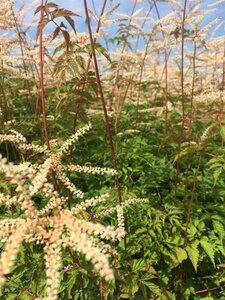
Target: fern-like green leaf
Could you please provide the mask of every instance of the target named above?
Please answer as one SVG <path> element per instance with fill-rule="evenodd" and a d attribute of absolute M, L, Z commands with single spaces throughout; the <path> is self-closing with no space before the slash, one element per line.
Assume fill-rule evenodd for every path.
<path fill-rule="evenodd" d="M 219 235 L 220 239 L 221 239 L 223 238 L 225 233 L 224 230 L 224 226 L 221 222 L 217 220 L 213 220 L 212 223 L 213 221 L 213 227 L 216 233 Z"/>
<path fill-rule="evenodd" d="M 148 289 L 149 287 L 149 289 L 154 295 L 158 295 L 158 297 L 161 293 L 160 289 L 157 285 L 152 282 L 148 281 L 141 281 L 143 285 L 144 284 Z"/>
<path fill-rule="evenodd" d="M 215 268 L 215 264 L 214 253 L 215 253 L 212 245 L 208 242 L 208 238 L 207 237 L 203 237 L 200 242 L 200 244 L 205 252 L 206 253 L 213 264 Z"/>
<path fill-rule="evenodd" d="M 187 252 L 189 257 L 196 272 L 197 272 L 197 268 L 199 257 L 198 242 L 196 241 L 192 243 L 187 246 Z"/>
<path fill-rule="evenodd" d="M 187 259 L 187 252 L 183 249 L 180 247 L 175 247 L 177 248 L 173 249 L 171 257 L 171 267 L 176 267 L 180 264 L 185 260 Z"/>
<path fill-rule="evenodd" d="M 132 266 L 132 272 L 136 272 L 144 269 L 144 268 L 146 264 L 145 260 L 143 259 L 139 259 L 141 260 L 134 260 Z"/>

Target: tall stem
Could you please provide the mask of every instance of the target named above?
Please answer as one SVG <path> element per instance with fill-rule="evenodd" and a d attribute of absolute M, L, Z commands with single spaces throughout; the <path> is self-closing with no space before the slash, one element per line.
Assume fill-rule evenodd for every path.
<path fill-rule="evenodd" d="M 50 146 L 48 128 L 46 114 L 45 92 L 44 85 L 44 60 L 43 41 L 43 34 L 42 29 L 39 36 L 39 52 L 40 70 L 40 91 L 41 105 L 43 118 L 43 122 L 45 135 L 46 144 L 48 149 L 50 150 Z M 40 13 L 40 21 L 42 21 L 44 17 L 43 4 L 44 6 L 44 0 L 41 0 L 41 3 L 42 7 Z"/>
<path fill-rule="evenodd" d="M 194 45 L 193 62 L 193 76 L 192 83 L 190 105 L 190 111 L 189 120 L 190 118 L 189 131 L 188 135 L 189 137 L 192 129 L 193 108 L 194 110 L 194 91 L 195 87 L 196 71 L 196 59 L 197 49 L 197 45 L 196 41 L 194 41 Z"/>
<path fill-rule="evenodd" d="M 107 2 L 107 0 L 104 0 L 101 10 L 100 16 L 98 21 L 97 26 L 96 32 L 97 34 L 100 30 L 101 26 L 101 18 L 104 13 Z M 93 57 L 92 52 L 89 56 L 89 59 L 86 68 L 86 73 L 88 77 L 88 72 L 91 65 L 92 59 Z M 73 125 L 73 133 L 75 133 L 77 121 L 77 117 L 78 117 L 76 110 L 75 109 L 75 113 Z M 84 82 L 79 88 L 79 83 L 75 85 L 75 89 L 77 88 L 84 89 L 86 82 L 85 80 Z M 96 38 L 94 38 L 94 45 L 96 42 Z M 72 149 L 71 147 L 71 152 L 70 157 L 72 154 Z M 94 2 L 93 1 L 93 6 L 94 6 Z M 94 9 L 96 12 L 95 8 L 95 6 Z"/>
<path fill-rule="evenodd" d="M 92 31 L 90 23 L 90 19 L 88 9 L 87 2 L 88 1 L 84 0 L 84 5 L 87 23 L 92 52 L 93 59 L 94 63 L 96 79 L 98 87 L 98 89 L 102 104 L 104 114 L 106 129 L 110 145 L 113 164 L 114 165 L 114 169 L 118 172 L 118 162 L 115 150 L 112 136 L 111 131 L 108 114 L 107 111 L 106 104 L 103 92 L 100 76 L 99 71 L 96 54 L 94 45 L 94 41 L 92 33 Z M 115 176 L 115 182 L 117 187 L 118 197 L 118 201 L 120 205 L 122 202 L 122 191 L 120 183 L 118 174 L 116 175 Z"/>
<path fill-rule="evenodd" d="M 185 0 L 184 3 L 183 13 L 182 24 L 181 33 L 182 31 L 181 50 L 181 91 L 182 109 L 182 131 L 183 131 L 185 116 L 185 101 L 184 84 L 184 29 L 186 16 L 187 0 Z"/>
<path fill-rule="evenodd" d="M 191 219 L 191 215 L 192 213 L 194 200 L 195 192 L 198 181 L 198 176 L 201 165 L 202 160 L 203 156 L 203 153 L 200 153 L 200 155 L 198 161 L 197 167 L 194 174 L 194 180 L 192 188 L 190 200 L 189 201 L 188 208 L 186 216 L 186 226 L 185 230 L 184 245 L 185 247 L 187 244 L 188 239 L 187 235 L 188 227 Z"/>
<path fill-rule="evenodd" d="M 178 156 L 176 164 L 176 170 L 175 189 L 175 194 L 174 199 L 176 203 L 177 197 L 177 189 L 179 181 L 180 160 L 181 146 L 183 138 L 184 127 L 185 121 L 185 101 L 184 82 L 184 29 L 186 16 L 187 0 L 184 1 L 183 13 L 182 22 L 181 35 L 182 33 L 181 42 L 181 93 L 182 113 L 182 122 L 179 136 L 178 141 Z"/>
<path fill-rule="evenodd" d="M 165 131 L 167 134 L 168 126 L 168 119 L 167 121 L 168 113 L 168 63 L 169 55 L 168 55 L 166 39 L 165 33 L 164 33 L 162 24 L 160 24 L 161 28 L 162 35 L 164 40 L 164 58 L 165 66 L 164 64 L 165 76 L 165 87 L 164 98 L 165 116 Z M 153 2 L 157 15 L 158 19 L 160 20 L 161 18 L 158 7 L 155 0 L 153 0 Z"/>
<path fill-rule="evenodd" d="M 49 151 L 50 149 L 50 145 L 48 129 L 47 121 L 45 97 L 44 78 L 44 60 L 43 41 L 43 36 L 42 29 L 39 36 L 39 50 L 40 70 L 40 90 L 41 106 L 43 118 L 43 122 L 45 135 L 46 144 Z M 52 170 L 51 174 L 53 179 L 54 187 L 58 193 L 60 192 L 59 188 L 55 175 L 54 171 Z M 40 13 L 40 21 L 42 21 L 44 17 L 43 4 L 44 6 L 44 0 L 42 0 L 41 3 L 42 7 Z M 47 2 L 47 0 L 45 2 L 45 6 Z"/>
<path fill-rule="evenodd" d="M 99 32 L 101 25 L 101 17 L 104 13 L 107 2 L 107 0 L 104 0 L 101 11 L 100 16 L 98 20 L 97 26 L 96 33 L 100 33 Z M 87 67 L 86 71 L 87 70 L 88 73 L 88 69 L 89 70 L 92 59 L 93 54 L 91 54 L 88 61 Z M 96 38 L 93 39 L 94 45 L 96 42 Z"/>

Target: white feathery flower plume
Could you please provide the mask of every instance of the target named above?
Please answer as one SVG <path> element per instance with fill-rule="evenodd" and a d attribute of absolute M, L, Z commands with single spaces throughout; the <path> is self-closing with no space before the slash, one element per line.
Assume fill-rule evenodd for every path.
<path fill-rule="evenodd" d="M 15 131 L 11 131 L 9 135 L 0 135 L 0 142 L 8 141 L 15 143 L 18 148 L 22 151 L 32 151 L 42 153 L 45 158 L 44 162 L 37 164 L 26 162 L 16 165 L 6 162 L 8 161 L 0 156 L 0 171 L 5 177 L 7 181 L 13 183 L 12 190 L 10 195 L 0 193 L 0 205 L 15 205 L 23 210 L 23 214 L 18 218 L 0 220 L 0 241 L 5 242 L 5 246 L 0 258 L 0 284 L 3 284 L 5 280 L 5 275 L 9 274 L 12 267 L 16 259 L 21 242 L 29 243 L 44 244 L 44 251 L 46 274 L 46 296 L 41 299 L 50 300 L 58 300 L 58 294 L 57 290 L 60 282 L 61 254 L 61 248 L 67 248 L 85 254 L 87 260 L 91 261 L 95 270 L 106 280 L 111 280 L 113 277 L 113 271 L 110 267 L 108 260 L 108 254 L 113 253 L 113 249 L 105 241 L 119 241 L 125 236 L 123 207 L 136 201 L 131 199 L 121 205 L 112 209 L 117 212 L 118 220 L 118 226 L 105 226 L 96 220 L 91 222 L 82 218 L 81 212 L 85 211 L 89 208 L 102 203 L 108 200 L 109 196 L 108 194 L 93 197 L 85 200 L 73 206 L 72 208 L 68 207 L 66 199 L 57 192 L 49 181 L 50 176 L 53 172 L 61 183 L 72 192 L 73 201 L 84 197 L 84 193 L 77 189 L 64 172 L 82 172 L 90 174 L 108 174 L 115 175 L 114 169 L 74 165 L 62 165 L 62 156 L 66 154 L 75 141 L 92 127 L 88 124 L 73 135 L 54 153 L 38 145 L 28 144 L 26 139 L 22 135 Z M 48 200 L 47 204 L 41 209 L 36 208 L 33 202 L 33 196 L 38 193 L 45 196 Z"/>

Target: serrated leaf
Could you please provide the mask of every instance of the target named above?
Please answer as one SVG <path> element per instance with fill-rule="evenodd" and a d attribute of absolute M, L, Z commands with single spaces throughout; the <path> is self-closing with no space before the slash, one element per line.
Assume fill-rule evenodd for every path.
<path fill-rule="evenodd" d="M 219 250 L 224 257 L 225 257 L 225 249 L 223 245 L 217 245 L 218 250 Z"/>
<path fill-rule="evenodd" d="M 172 267 L 176 267 L 180 264 L 185 260 L 187 259 L 187 252 L 183 249 L 181 247 L 177 247 L 173 249 L 171 257 L 172 263 Z"/>
<path fill-rule="evenodd" d="M 211 244 L 208 242 L 206 237 L 203 237 L 201 241 L 200 240 L 200 244 L 207 255 L 210 259 L 214 266 L 215 267 L 214 251 L 214 250 Z"/>
<path fill-rule="evenodd" d="M 159 287 L 155 284 L 153 282 L 145 281 L 141 281 L 143 285 L 144 284 L 147 288 L 149 288 L 150 291 L 154 294 L 159 296 L 160 294 L 161 296 L 161 291 Z"/>
<path fill-rule="evenodd" d="M 213 227 L 216 232 L 220 237 L 222 239 L 224 236 L 224 226 L 221 222 L 217 220 L 213 220 L 212 223 L 213 223 Z"/>
<path fill-rule="evenodd" d="M 132 266 L 132 272 L 136 272 L 141 270 L 145 267 L 146 263 L 144 259 L 139 259 L 141 260 L 134 260 Z"/>
<path fill-rule="evenodd" d="M 196 242 L 194 242 L 190 244 L 187 247 L 187 252 L 189 257 L 196 272 L 197 272 L 197 268 L 199 257 L 198 243 Z"/>
<path fill-rule="evenodd" d="M 217 182 L 223 170 L 223 167 L 222 166 L 218 168 L 213 172 L 214 182 L 215 184 Z"/>
<path fill-rule="evenodd" d="M 140 281 L 148 281 L 156 277 L 152 274 L 157 274 L 157 273 L 154 269 L 154 273 L 151 274 L 147 273 L 141 273 L 141 276 Z"/>

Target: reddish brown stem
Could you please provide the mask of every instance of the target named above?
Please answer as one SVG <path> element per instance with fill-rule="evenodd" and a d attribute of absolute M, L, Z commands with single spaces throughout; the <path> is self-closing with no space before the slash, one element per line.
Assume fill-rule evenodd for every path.
<path fill-rule="evenodd" d="M 184 30 L 186 15 L 187 0 L 185 0 L 184 3 L 181 32 L 182 36 L 181 43 L 181 92 L 182 112 L 182 122 L 179 136 L 178 141 L 178 156 L 176 164 L 176 171 L 175 188 L 175 192 L 174 201 L 176 204 L 177 196 L 177 189 L 179 181 L 180 160 L 181 146 L 183 138 L 184 129 L 185 121 L 185 102 L 184 83 Z"/>
<path fill-rule="evenodd" d="M 98 33 L 100 29 L 101 25 L 101 17 L 104 13 L 107 2 L 107 0 L 104 0 L 101 11 L 97 26 L 96 33 Z M 75 89 L 78 88 L 84 89 L 85 85 L 85 84 L 89 83 L 93 83 L 92 82 L 91 80 L 88 80 L 80 82 L 75 85 Z M 88 73 L 91 63 L 93 55 L 91 54 L 90 54 L 86 69 L 86 74 L 88 74 Z M 73 133 L 75 133 L 76 126 L 77 120 L 77 113 L 75 113 L 73 129 Z M 96 42 L 96 37 L 94 40 L 94 45 Z M 72 153 L 72 147 L 70 152 Z"/>
<path fill-rule="evenodd" d="M 197 46 L 196 41 L 194 41 L 194 45 L 193 62 L 193 74 L 192 85 L 191 94 L 190 105 L 189 122 L 188 136 L 189 138 L 191 133 L 192 127 L 192 120 L 194 104 L 194 95 L 195 83 L 196 64 L 196 60 Z"/>
<path fill-rule="evenodd" d="M 113 164 L 114 165 L 114 169 L 118 172 L 118 163 L 116 154 L 113 141 L 109 120 L 107 109 L 101 82 L 98 66 L 97 59 L 95 51 L 93 35 L 92 36 L 92 31 L 90 23 L 90 19 L 88 9 L 87 2 L 88 1 L 84 0 L 84 5 L 87 23 L 89 35 L 91 46 L 93 59 L 94 63 L 96 79 L 98 87 L 98 89 L 102 104 L 104 114 L 105 122 L 106 129 L 110 145 Z M 118 175 L 115 175 L 115 182 L 117 187 L 118 197 L 118 201 L 120 205 L 122 202 L 122 191 Z"/>
<path fill-rule="evenodd" d="M 187 234 L 188 228 L 190 221 L 193 208 L 194 198 L 196 188 L 198 180 L 198 175 L 202 160 L 203 154 L 204 153 L 201 153 L 198 160 L 197 169 L 195 170 L 193 186 L 192 187 L 191 197 L 189 202 L 188 209 L 186 217 L 186 224 L 185 233 L 184 244 L 186 247 L 187 243 Z"/>
<path fill-rule="evenodd" d="M 47 120 L 45 98 L 44 78 L 44 60 L 43 41 L 43 36 L 42 29 L 39 35 L 39 51 L 40 69 L 40 92 L 41 104 L 43 119 L 44 128 L 46 144 L 48 149 L 50 150 L 50 146 L 48 129 Z M 42 21 L 44 17 L 44 14 L 43 7 L 40 12 L 40 21 Z M 42 0 L 41 2 L 42 8 L 44 4 L 44 0 Z"/>
<path fill-rule="evenodd" d="M 164 33 L 162 24 L 160 24 L 162 30 L 161 30 L 164 41 L 164 58 L 165 64 L 164 68 L 165 72 L 165 87 L 164 98 L 165 116 L 165 130 L 166 134 L 168 130 L 168 123 L 167 119 L 168 113 L 168 107 L 167 109 L 168 103 L 168 61 L 169 57 L 166 46 L 166 38 Z M 158 7 L 155 0 L 153 0 L 153 2 L 157 15 L 158 19 L 160 20 L 161 18 Z"/>
<path fill-rule="evenodd" d="M 45 135 L 46 144 L 49 151 L 50 149 L 50 143 L 48 130 L 47 119 L 46 109 L 45 98 L 44 78 L 44 60 L 43 41 L 43 36 L 42 29 L 39 36 L 39 50 L 40 70 L 40 91 L 41 105 L 43 118 L 43 122 Z M 51 174 L 53 179 L 54 186 L 58 193 L 59 193 L 59 188 L 55 175 L 54 171 L 52 170 Z M 42 21 L 44 17 L 43 4 L 44 6 L 44 0 L 41 1 L 42 8 L 40 12 L 40 21 Z M 46 4 L 47 0 L 45 3 Z"/>
<path fill-rule="evenodd" d="M 225 287 L 225 285 L 220 286 L 201 290 L 197 291 L 196 290 L 196 294 L 200 294 L 207 293 L 218 290 L 224 289 Z"/>
<path fill-rule="evenodd" d="M 104 13 L 107 2 L 107 0 L 104 0 L 101 11 L 97 26 L 96 33 L 98 33 L 100 29 L 101 25 L 101 17 Z M 88 71 L 89 70 L 92 59 L 93 54 L 91 54 L 88 61 L 87 68 L 87 73 Z M 94 45 L 96 42 L 96 38 L 93 39 Z"/>
<path fill-rule="evenodd" d="M 190 139 L 192 128 L 192 124 L 194 105 L 194 98 L 195 80 L 196 60 L 197 46 L 196 41 L 194 41 L 194 45 L 193 62 L 193 73 L 192 84 L 190 100 L 190 107 L 188 119 L 189 123 L 188 128 L 187 140 L 188 138 L 189 148 L 190 146 Z M 191 153 L 189 153 L 188 156 L 188 164 L 186 168 L 186 180 L 185 187 L 184 200 L 186 201 L 187 196 L 188 192 L 188 188 L 189 180 L 188 172 L 190 165 L 190 157 Z"/>
<path fill-rule="evenodd" d="M 184 3 L 183 15 L 182 22 L 182 26 L 181 30 L 182 34 L 181 49 L 181 91 L 182 109 L 182 129 L 183 131 L 185 116 L 185 100 L 184 83 L 184 29 L 186 16 L 187 0 L 185 0 Z"/>

